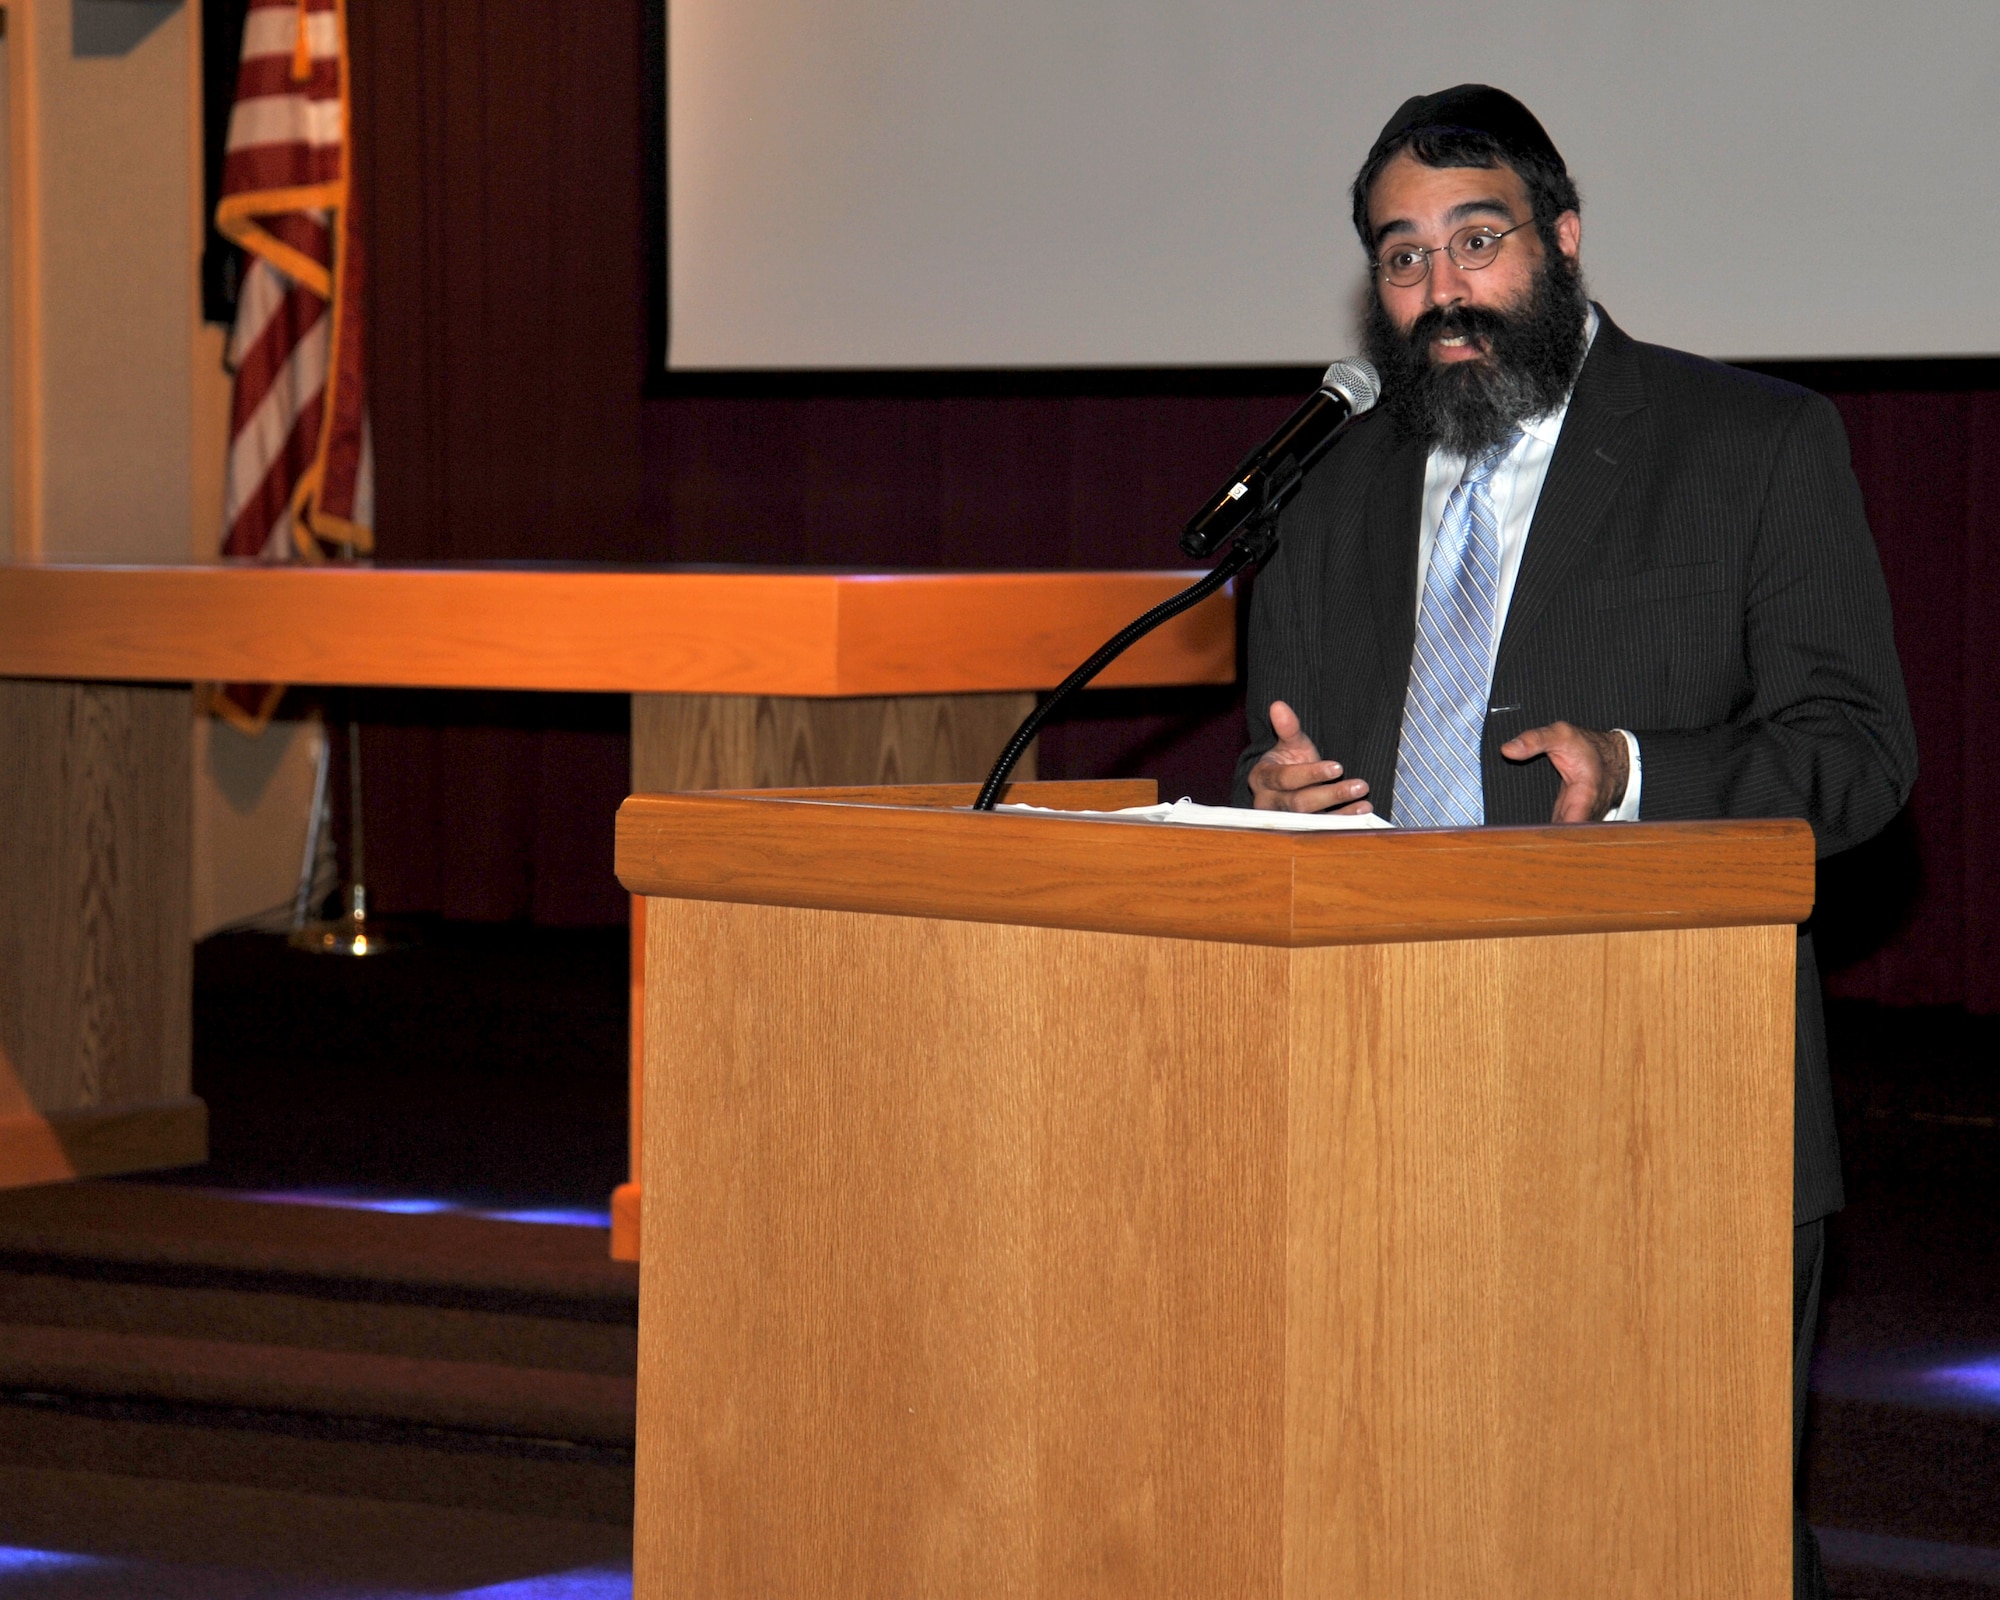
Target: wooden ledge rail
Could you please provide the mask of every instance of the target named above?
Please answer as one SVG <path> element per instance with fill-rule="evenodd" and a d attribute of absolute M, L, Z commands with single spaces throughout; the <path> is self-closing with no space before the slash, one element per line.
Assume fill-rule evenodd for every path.
<path fill-rule="evenodd" d="M 1647 929 L 1794 924 L 1809 915 L 1815 890 L 1811 829 L 1797 820 L 1300 834 L 1046 818 L 783 798 L 684 794 L 632 796 L 617 816 L 616 868 L 623 885 L 640 895 L 1020 924 L 1291 947 Z"/>
<path fill-rule="evenodd" d="M 173 567 L 0 566 L 0 676 L 137 681 L 257 681 L 364 686 L 835 697 L 1032 691 L 1054 686 L 1111 633 L 1194 579 L 1186 572 L 864 573 L 658 569 L 276 567 L 251 564 Z M 1111 665 L 1100 680 L 1105 687 L 1233 682 L 1235 671 L 1235 600 L 1225 592 L 1167 624 Z"/>

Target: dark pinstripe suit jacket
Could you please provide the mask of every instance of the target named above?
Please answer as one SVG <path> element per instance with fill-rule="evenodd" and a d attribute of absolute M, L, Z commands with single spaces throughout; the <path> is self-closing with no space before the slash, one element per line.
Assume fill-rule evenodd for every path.
<path fill-rule="evenodd" d="M 1814 393 L 1628 338 L 1600 310 L 1601 326 L 1580 375 L 1535 513 L 1500 642 L 1484 738 L 1484 793 L 1489 824 L 1546 823 L 1560 783 L 1547 760 L 1513 765 L 1497 749 L 1520 731 L 1559 720 L 1635 733 L 1641 749 L 1643 821 L 1786 816 L 1808 820 L 1823 858 L 1880 831 L 1904 803 L 1915 774 L 1915 747 L 1880 570 L 1835 408 Z M 1273 742 L 1267 706 L 1285 699 L 1323 755 L 1369 781 L 1377 809 L 1394 819 L 1394 766 L 1415 631 L 1417 530 L 1427 451 L 1379 411 L 1360 420 L 1318 466 L 1283 518 L 1283 544 L 1255 583 L 1249 633 L 1248 744 L 1238 768 L 1237 803 L 1248 804 L 1247 771 Z M 1795 1216 L 1803 1223 L 1840 1207 L 1842 1195 L 1819 985 L 1809 933 L 1799 940 Z"/>

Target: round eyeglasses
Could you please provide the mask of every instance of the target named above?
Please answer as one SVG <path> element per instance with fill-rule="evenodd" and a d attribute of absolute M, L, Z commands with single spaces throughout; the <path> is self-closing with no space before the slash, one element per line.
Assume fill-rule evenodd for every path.
<path fill-rule="evenodd" d="M 1454 232 L 1443 247 L 1398 245 L 1382 253 L 1373 264 L 1373 270 L 1393 286 L 1410 287 L 1421 283 L 1430 275 L 1431 257 L 1443 249 L 1461 271 L 1477 271 L 1489 266 L 1498 255 L 1501 244 L 1509 235 L 1529 225 L 1533 218 L 1499 232 L 1486 225 L 1469 225 Z"/>

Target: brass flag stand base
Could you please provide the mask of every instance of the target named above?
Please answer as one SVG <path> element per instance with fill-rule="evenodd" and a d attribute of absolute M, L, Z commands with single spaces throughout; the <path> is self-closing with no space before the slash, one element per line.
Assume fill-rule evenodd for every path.
<path fill-rule="evenodd" d="M 330 920 L 309 920 L 293 928 L 287 937 L 290 947 L 312 953 L 360 957 L 379 954 L 408 947 L 412 941 L 406 936 L 395 936 L 385 933 L 379 925 L 371 925 L 367 917 L 365 885 L 355 884 L 348 889 L 349 911 L 341 917 Z"/>
<path fill-rule="evenodd" d="M 345 892 L 346 913 L 330 920 L 311 917 L 322 851 L 329 848 L 327 836 L 331 736 L 323 740 L 316 774 L 312 810 L 288 943 L 292 948 L 310 953 L 356 957 L 371 956 L 409 947 L 413 941 L 406 933 L 391 934 L 369 919 L 364 871 L 359 722 L 348 721 L 351 881 Z"/>

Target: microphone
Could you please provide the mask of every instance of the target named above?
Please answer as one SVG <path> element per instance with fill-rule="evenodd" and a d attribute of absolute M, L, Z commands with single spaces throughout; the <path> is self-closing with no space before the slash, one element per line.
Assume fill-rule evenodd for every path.
<path fill-rule="evenodd" d="M 1296 491 L 1310 467 L 1324 454 L 1343 425 L 1375 405 L 1382 385 L 1373 365 L 1361 359 L 1340 359 L 1326 369 L 1320 389 L 1291 415 L 1273 436 L 1244 460 L 1229 485 L 1212 497 L 1188 524 L 1178 543 L 1188 557 L 1205 558 L 1259 512 L 1275 513 Z"/>
<path fill-rule="evenodd" d="M 1349 420 L 1372 407 L 1381 393 L 1378 373 L 1368 362 L 1342 359 L 1328 367 L 1320 388 L 1270 439 L 1247 457 L 1230 485 L 1212 499 L 1189 524 L 1179 543 L 1186 555 L 1203 558 L 1232 537 L 1236 541 L 1211 570 L 1186 589 L 1155 606 L 1114 635 L 1029 712 L 999 756 L 973 804 L 974 811 L 992 811 L 1016 763 L 1052 713 L 1141 637 L 1225 587 L 1237 574 L 1267 559 L 1278 543 L 1277 514 Z"/>

